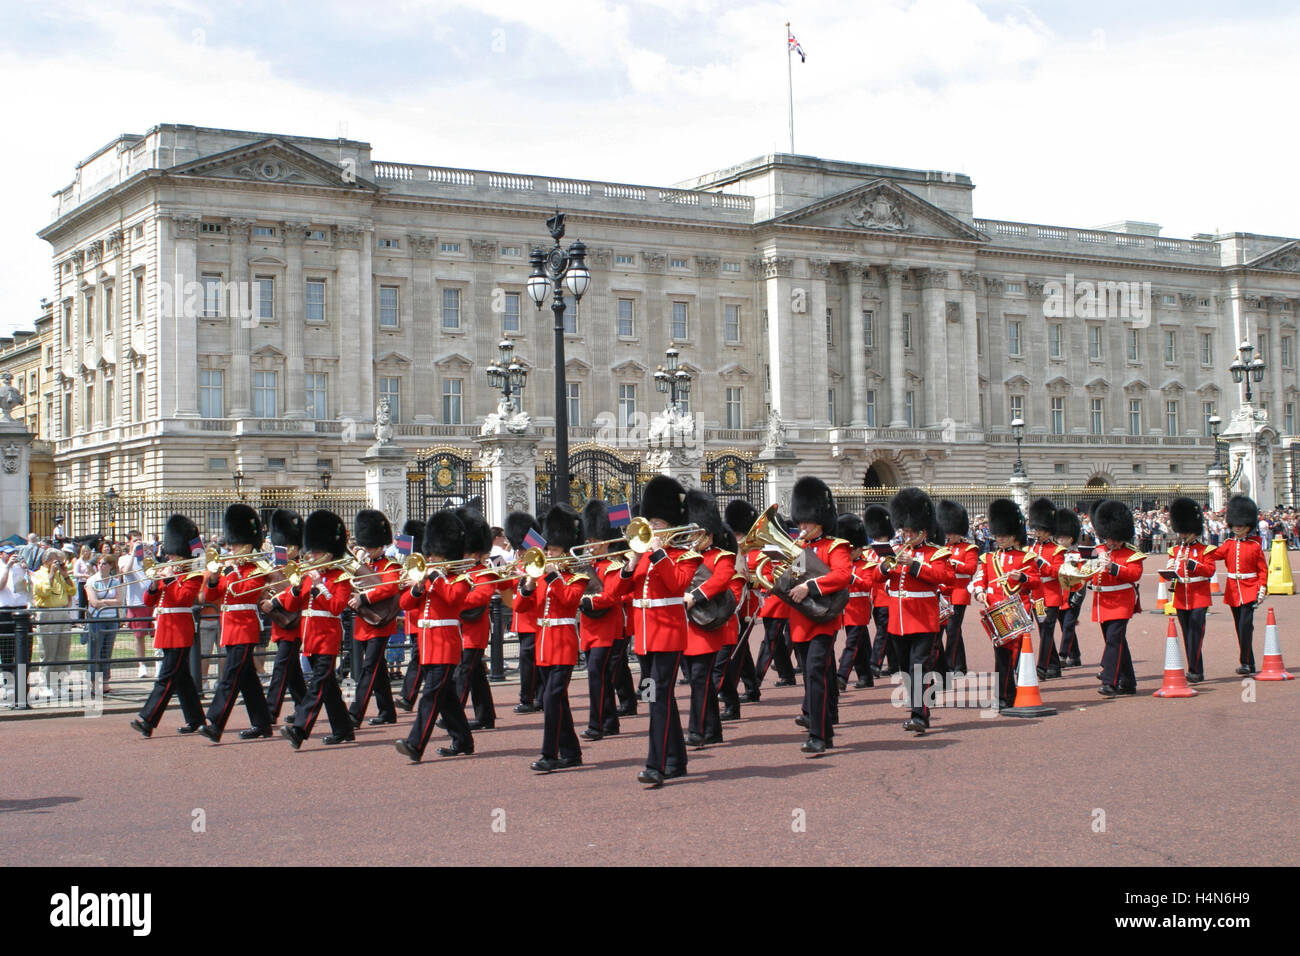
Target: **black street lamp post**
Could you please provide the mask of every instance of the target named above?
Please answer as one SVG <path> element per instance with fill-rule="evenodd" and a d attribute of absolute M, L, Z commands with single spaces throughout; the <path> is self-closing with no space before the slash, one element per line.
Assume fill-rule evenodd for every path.
<path fill-rule="evenodd" d="M 243 494 L 242 488 L 245 477 L 241 469 L 239 469 L 232 475 L 237 496 L 242 500 Z"/>
<path fill-rule="evenodd" d="M 486 370 L 490 385 L 501 392 L 504 402 L 512 411 L 518 411 L 518 405 L 514 396 L 521 395 L 525 387 L 528 371 L 522 363 L 514 358 L 514 343 L 508 339 L 502 339 L 497 346 L 501 357 L 491 363 Z"/>
<path fill-rule="evenodd" d="M 555 369 L 555 431 L 556 485 L 553 502 L 569 502 L 568 424 L 567 389 L 565 378 L 565 336 L 564 314 L 567 306 L 564 300 L 565 288 L 573 296 L 575 307 L 590 284 L 590 273 L 585 264 L 586 245 L 580 240 L 574 241 L 566 251 L 559 243 L 565 233 L 565 215 L 558 211 L 547 220 L 547 227 L 555 243 L 548 252 L 536 246 L 529 258 L 533 268 L 527 283 L 527 290 L 540 311 L 548 293 L 552 296 L 551 308 L 554 317 Z"/>
<path fill-rule="evenodd" d="M 104 498 L 107 503 L 109 512 L 109 540 L 116 543 L 116 507 L 119 496 L 114 487 L 110 486 L 108 490 L 104 493 Z"/>
<path fill-rule="evenodd" d="M 1251 380 L 1257 383 L 1261 382 L 1267 366 L 1262 357 L 1250 358 L 1255 348 L 1247 341 L 1242 341 L 1238 348 L 1239 357 L 1231 364 L 1230 369 L 1234 383 L 1240 384 L 1245 383 L 1245 402 L 1249 405 L 1252 401 Z"/>
<path fill-rule="evenodd" d="M 1013 476 L 1018 477 L 1027 477 L 1027 473 L 1024 466 L 1021 452 L 1021 448 L 1024 436 L 1024 421 L 1018 417 L 1011 422 L 1012 433 L 1017 445 L 1017 458 L 1013 470 Z"/>
<path fill-rule="evenodd" d="M 319 479 L 322 491 L 328 491 L 332 478 L 332 474 L 328 468 L 325 468 L 319 475 Z"/>
<path fill-rule="evenodd" d="M 657 391 L 670 394 L 669 408 L 681 412 L 680 405 L 689 394 L 693 378 L 689 371 L 679 367 L 680 350 L 673 343 L 665 352 L 667 366 L 660 365 L 654 375 Z"/>
<path fill-rule="evenodd" d="M 1213 467 L 1218 468 L 1221 463 L 1221 458 L 1219 438 L 1219 427 L 1222 420 L 1218 415 L 1212 415 L 1208 420 L 1212 433 L 1212 439 L 1215 453 Z"/>

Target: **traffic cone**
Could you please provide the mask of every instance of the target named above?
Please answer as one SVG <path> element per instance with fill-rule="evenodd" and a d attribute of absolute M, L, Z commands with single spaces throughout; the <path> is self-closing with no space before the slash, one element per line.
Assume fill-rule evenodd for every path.
<path fill-rule="evenodd" d="M 1211 576 L 1210 587 L 1211 593 L 1214 594 L 1221 593 L 1221 587 L 1219 581 L 1219 573 L 1216 568 L 1215 573 Z"/>
<path fill-rule="evenodd" d="M 1160 577 L 1158 586 L 1156 608 L 1155 614 L 1163 611 L 1168 601 L 1168 590 L 1167 585 L 1164 579 Z"/>
<path fill-rule="evenodd" d="M 1186 676 L 1181 644 L 1174 618 L 1170 617 L 1168 624 L 1163 678 L 1162 687 L 1152 694 L 1158 698 L 1185 698 L 1197 696 L 1198 692 L 1189 686 Z"/>
<path fill-rule="evenodd" d="M 1280 536 L 1276 536 L 1272 539 L 1267 586 L 1267 594 L 1282 594 L 1291 595 L 1295 593 L 1294 586 L 1285 539 Z"/>
<path fill-rule="evenodd" d="M 1265 636 L 1265 644 L 1263 660 L 1263 669 L 1256 675 L 1256 679 L 1274 681 L 1295 679 L 1285 669 L 1283 663 L 1279 637 L 1273 608 L 1269 607 L 1268 612 Z"/>
<path fill-rule="evenodd" d="M 1036 671 L 1036 662 L 1031 631 L 1027 630 L 1023 636 L 1018 660 L 1017 689 L 1013 707 L 1003 709 L 1000 713 L 1006 716 L 1030 718 L 1057 714 L 1057 709 L 1043 704 L 1039 688 Z"/>

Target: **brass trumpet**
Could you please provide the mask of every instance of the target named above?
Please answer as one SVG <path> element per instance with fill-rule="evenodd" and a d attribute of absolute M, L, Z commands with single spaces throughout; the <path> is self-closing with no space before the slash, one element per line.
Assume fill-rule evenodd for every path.
<path fill-rule="evenodd" d="M 487 567 L 473 573 L 473 578 L 483 581 L 507 582 L 527 577 L 535 580 L 545 576 L 548 563 L 556 561 L 566 561 L 572 559 L 548 559 L 542 549 L 534 547 L 528 549 L 511 564 Z"/>
<path fill-rule="evenodd" d="M 1068 587 L 1072 588 L 1080 584 L 1088 583 L 1105 565 L 1101 560 L 1094 558 L 1077 565 L 1069 562 L 1064 563 L 1058 573 L 1058 579 Z"/>
<path fill-rule="evenodd" d="M 402 575 L 399 579 L 399 586 L 418 586 L 430 573 L 455 574 L 468 571 L 477 561 L 473 558 L 466 558 L 436 562 L 428 562 L 422 555 L 414 554 L 404 559 Z"/>
<path fill-rule="evenodd" d="M 629 523 L 624 534 L 629 549 L 638 555 L 650 551 L 652 539 L 657 536 L 661 539 L 665 547 L 686 547 L 704 533 L 704 529 L 694 523 L 655 530 L 651 525 L 650 521 L 642 517 L 635 517 Z M 675 542 L 680 536 L 689 539 L 681 543 Z"/>

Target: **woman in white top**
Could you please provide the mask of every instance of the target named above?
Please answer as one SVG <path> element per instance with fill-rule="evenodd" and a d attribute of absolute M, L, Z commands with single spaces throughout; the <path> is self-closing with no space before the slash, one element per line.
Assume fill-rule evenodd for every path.
<path fill-rule="evenodd" d="M 87 608 L 86 593 L 86 582 L 93 570 L 92 553 L 89 545 L 82 545 L 78 556 L 73 565 L 73 578 L 77 585 L 77 607 L 83 609 Z M 84 613 L 80 616 L 85 617 Z"/>
<path fill-rule="evenodd" d="M 91 609 L 87 655 L 90 661 L 89 670 L 94 682 L 96 673 L 102 675 L 102 693 L 109 693 L 110 661 L 119 627 L 119 616 L 122 612 L 122 588 L 112 556 L 102 556 L 95 572 L 86 582 L 86 596 Z"/>

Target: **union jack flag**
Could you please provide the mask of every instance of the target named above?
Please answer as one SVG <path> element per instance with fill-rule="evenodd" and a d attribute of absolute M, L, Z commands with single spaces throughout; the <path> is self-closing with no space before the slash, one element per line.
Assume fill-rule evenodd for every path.
<path fill-rule="evenodd" d="M 408 556 L 413 554 L 414 548 L 413 537 L 408 535 L 402 535 L 398 534 L 395 538 L 396 551 L 400 554 Z"/>
<path fill-rule="evenodd" d="M 788 50 L 797 54 L 801 57 L 801 62 L 806 62 L 806 56 L 797 38 L 787 28 L 788 44 Z"/>
<path fill-rule="evenodd" d="M 530 529 L 523 539 L 523 543 L 529 547 L 534 547 L 540 549 L 545 549 L 546 545 L 546 541 L 544 537 L 535 530 Z"/>
<path fill-rule="evenodd" d="M 631 519 L 630 506 L 628 503 L 615 504 L 608 508 L 608 517 L 611 527 L 616 528 L 624 527 L 629 524 Z"/>

